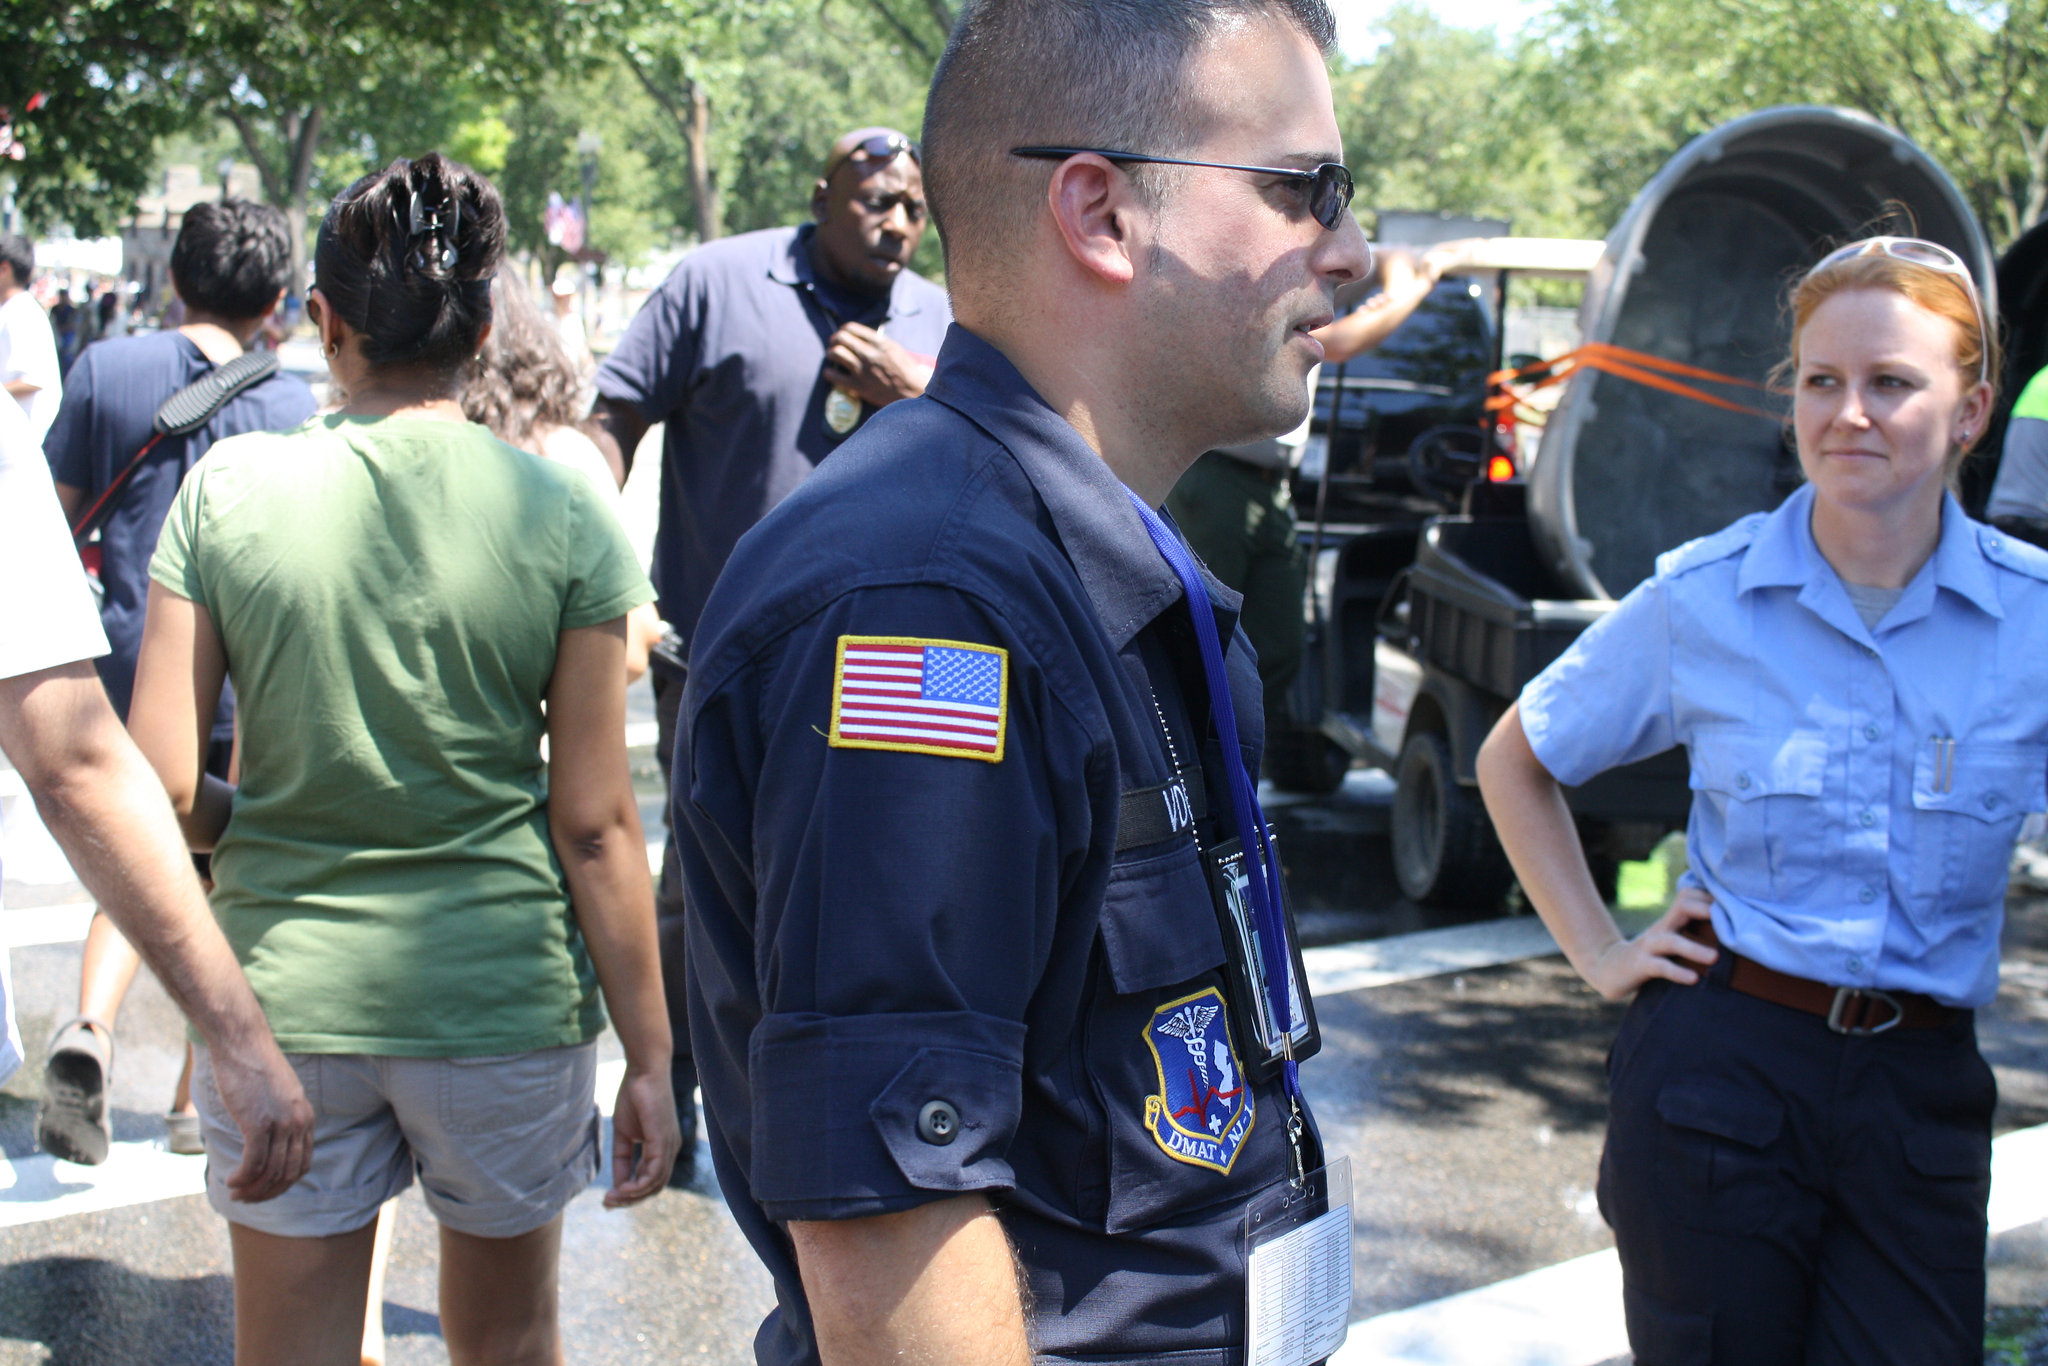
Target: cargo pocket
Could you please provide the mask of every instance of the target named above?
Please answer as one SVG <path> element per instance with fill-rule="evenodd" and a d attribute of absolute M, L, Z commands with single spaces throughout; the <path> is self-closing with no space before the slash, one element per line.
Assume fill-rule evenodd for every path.
<path fill-rule="evenodd" d="M 1100 922 L 1105 976 L 1082 1031 L 1083 1066 L 1104 1116 L 1105 1228 L 1113 1234 L 1148 1228 L 1217 1203 L 1246 1198 L 1254 1186 L 1244 1152 L 1267 1118 L 1259 1115 L 1236 1053 L 1239 1041 L 1222 972 L 1226 955 L 1205 872 L 1192 839 L 1162 854 L 1120 862 L 1113 868 Z"/>
<path fill-rule="evenodd" d="M 1825 734 L 1814 730 L 1776 731 L 1729 725 L 1703 727 L 1694 737 L 1690 761 L 1692 789 L 1707 794 L 1723 826 L 1723 859 L 1716 873 L 1732 892 L 1762 900 L 1791 901 L 1812 890 L 1827 870 L 1827 861 L 1840 842 L 1830 839 L 1824 799 L 1828 754 Z"/>
<path fill-rule="evenodd" d="M 1975 1270 L 1983 1268 L 1986 1252 L 1991 1147 L 1989 1133 L 1954 1129 L 1925 1129 L 1903 1135 L 1904 1159 L 1912 1176 L 1898 1196 L 1911 1212 L 1909 1220 L 1913 1233 L 1911 1244 L 1928 1267 L 1939 1270 Z"/>
<path fill-rule="evenodd" d="M 1913 782 L 1914 824 L 1912 851 L 1914 867 L 1914 911 L 1920 918 L 1932 920 L 1981 911 L 2002 901 L 2007 881 L 2012 843 L 2026 814 L 2048 807 L 2048 745 L 1923 740 L 1915 757 Z"/>
<path fill-rule="evenodd" d="M 1659 1163 L 1675 1216 L 1686 1225 L 1714 1232 L 1748 1234 L 1759 1231 L 1771 1217 L 1780 1181 L 1779 1163 L 1771 1150 L 1783 1128 L 1784 1106 L 1777 1098 L 1728 1081 L 1693 1076 L 1668 1081 L 1659 1094 L 1656 1108 L 1664 1127 L 1660 1136 Z"/>

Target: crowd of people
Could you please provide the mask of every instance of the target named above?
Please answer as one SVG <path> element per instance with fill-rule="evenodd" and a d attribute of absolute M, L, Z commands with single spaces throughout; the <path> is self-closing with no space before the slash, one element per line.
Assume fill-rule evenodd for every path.
<path fill-rule="evenodd" d="M 372 1356 L 382 1209 L 415 1181 L 441 1228 L 441 1326 L 455 1363 L 561 1362 L 556 1279 L 565 1207 L 608 1166 L 612 1208 L 693 1178 L 699 1087 L 715 1179 L 776 1289 L 754 1351 L 766 1363 L 1318 1362 L 1342 1339 L 1350 1277 L 1284 1269 L 1352 1255 L 1342 1173 L 1299 1082 L 1319 1042 L 1256 786 L 1268 693 L 1297 668 L 1303 568 L 1284 493 L 1317 365 L 1383 339 L 1458 254 L 1382 260 L 1375 303 L 1339 319 L 1336 292 L 1373 277 L 1324 71 L 1335 28 L 1322 0 L 980 0 L 964 6 L 932 85 L 922 137 L 857 128 L 826 152 L 805 221 L 691 251 L 591 376 L 504 260 L 505 210 L 487 179 L 433 151 L 362 177 L 325 209 L 304 308 L 331 373 L 328 406 L 249 348 L 289 290 L 287 227 L 276 210 L 228 199 L 188 213 L 171 260 L 180 324 L 91 346 L 61 379 L 19 303 L 34 266 L 24 242 L 0 245 L 0 575 L 19 587 L 0 608 L 0 741 L 101 910 L 86 941 L 77 1016 L 47 1041 L 38 1140 L 71 1162 L 105 1161 L 117 1009 L 144 961 L 191 1019 L 198 1040 L 167 1111 L 172 1149 L 200 1152 L 234 1251 L 237 1361 L 327 1363 Z M 1778 508 L 1675 551 L 1507 711 L 1480 759 L 1484 796 L 1525 891 L 1585 980 L 1628 1008 L 1608 1066 L 1614 1101 L 1598 1194 L 1622 1255 L 1629 1335 L 1643 1365 L 1974 1362 L 1981 1340 L 1993 1082 L 1972 1023 L 1995 989 L 2006 864 L 2022 816 L 2048 805 L 2048 554 L 1967 517 L 1948 486 L 1994 411 L 1998 340 L 1965 264 L 1933 242 L 1885 237 L 1848 242 L 1797 283 L 1784 373 L 1805 485 Z M 1684 744 L 1696 792 L 1683 887 L 1651 929 L 1625 937 L 1596 891 L 1559 785 Z M 651 672 L 668 800 L 662 869 L 651 879 L 624 746 L 627 682 Z M 656 423 L 663 492 L 651 583 L 618 521 L 619 488 Z M 596 1041 L 609 1026 L 626 1054 L 608 1154 L 595 1108 Z M 909 268 L 929 219 L 944 228 L 945 288 Z"/>

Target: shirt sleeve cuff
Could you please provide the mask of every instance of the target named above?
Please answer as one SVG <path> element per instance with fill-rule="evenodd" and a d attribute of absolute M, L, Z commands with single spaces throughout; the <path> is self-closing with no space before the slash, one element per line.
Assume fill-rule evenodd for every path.
<path fill-rule="evenodd" d="M 1581 785 L 1601 770 L 1597 766 L 1581 773 L 1580 766 L 1567 762 L 1572 749 L 1568 737 L 1560 737 L 1551 706 L 1551 689 L 1546 686 L 1548 674 L 1540 676 L 1526 686 L 1518 702 L 1518 712 L 1525 735 L 1537 759 L 1556 781 L 1568 787 Z"/>
<path fill-rule="evenodd" d="M 750 1046 L 753 1144 L 751 1188 L 767 1215 L 779 1221 L 853 1218 L 892 1212 L 966 1192 L 1007 1190 L 1015 1184 L 1007 1153 L 1021 1116 L 1023 1023 L 969 1012 L 837 1016 L 774 1014 L 761 1021 Z"/>

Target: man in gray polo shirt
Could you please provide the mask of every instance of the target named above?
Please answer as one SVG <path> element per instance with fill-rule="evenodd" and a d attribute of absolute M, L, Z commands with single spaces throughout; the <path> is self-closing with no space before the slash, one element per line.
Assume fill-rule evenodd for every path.
<path fill-rule="evenodd" d="M 663 619 L 687 642 L 716 577 L 741 536 L 787 495 L 878 407 L 922 393 L 952 316 L 944 291 L 907 268 L 927 225 L 919 151 L 904 134 L 882 127 L 849 132 L 835 143 L 810 197 L 811 223 L 724 238 L 690 252 L 640 311 L 596 377 L 598 441 L 623 474 L 650 425 L 665 422 L 660 510 L 652 574 Z M 675 1051 L 675 1091 L 687 1141 L 694 1133 L 694 1070 L 682 985 L 682 904 L 673 841 L 665 854 L 657 905 Z M 661 766 L 668 773 L 682 680 L 657 657 L 653 669 Z M 677 1179 L 689 1180 L 692 1148 L 686 1140 Z"/>

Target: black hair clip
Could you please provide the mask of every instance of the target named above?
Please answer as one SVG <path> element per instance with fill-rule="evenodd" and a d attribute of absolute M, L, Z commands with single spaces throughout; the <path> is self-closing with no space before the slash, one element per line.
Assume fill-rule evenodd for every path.
<path fill-rule="evenodd" d="M 444 189 L 441 203 L 434 205 L 424 204 L 421 188 L 415 187 L 411 194 L 408 215 L 408 238 L 440 235 L 441 243 L 437 256 L 439 268 L 444 272 L 453 270 L 460 256 L 455 243 L 459 228 L 460 216 L 459 199 Z M 416 268 L 426 270 L 430 261 L 425 248 L 416 248 L 411 258 Z"/>

